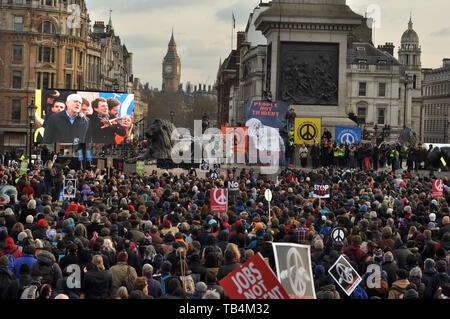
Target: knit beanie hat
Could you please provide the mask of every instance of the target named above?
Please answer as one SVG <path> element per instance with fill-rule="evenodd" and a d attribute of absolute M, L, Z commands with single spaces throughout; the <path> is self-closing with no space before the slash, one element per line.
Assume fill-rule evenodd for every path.
<path fill-rule="evenodd" d="M 127 261 L 128 257 L 128 256 L 127 252 L 123 251 L 121 253 L 120 251 L 117 257 L 118 261 L 125 262 L 123 261 Z"/>
<path fill-rule="evenodd" d="M 8 258 L 4 255 L 5 256 L 0 257 L 0 265 L 7 267 L 8 267 L 9 263 L 9 262 Z"/>
<path fill-rule="evenodd" d="M 26 223 L 30 224 L 33 223 L 34 217 L 32 215 L 28 215 L 26 218 Z"/>
<path fill-rule="evenodd" d="M 28 237 L 27 233 L 23 232 L 20 232 L 17 237 L 19 242 L 21 242 Z"/>
<path fill-rule="evenodd" d="M 362 242 L 361 236 L 357 235 L 355 236 L 353 236 L 352 239 L 352 243 L 356 245 L 360 245 Z"/>

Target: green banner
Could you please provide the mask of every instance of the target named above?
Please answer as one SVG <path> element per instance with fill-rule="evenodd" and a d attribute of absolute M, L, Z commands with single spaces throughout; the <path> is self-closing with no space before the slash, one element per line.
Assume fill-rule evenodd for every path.
<path fill-rule="evenodd" d="M 136 173 L 140 174 L 144 174 L 145 172 L 145 161 L 137 161 L 136 164 Z"/>
<path fill-rule="evenodd" d="M 22 161 L 21 164 L 19 174 L 22 175 L 27 173 L 28 167 L 28 162 L 24 161 Z"/>

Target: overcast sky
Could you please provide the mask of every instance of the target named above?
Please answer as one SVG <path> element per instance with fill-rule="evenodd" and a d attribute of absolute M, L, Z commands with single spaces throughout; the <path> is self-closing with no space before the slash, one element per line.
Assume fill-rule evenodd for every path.
<path fill-rule="evenodd" d="M 224 60 L 229 54 L 231 49 L 232 11 L 237 19 L 233 42 L 236 46 L 236 32 L 245 30 L 249 15 L 260 1 L 256 0 L 98 0 L 86 0 L 87 6 L 92 23 L 99 20 L 108 21 L 110 8 L 112 12 L 112 21 L 116 34 L 134 55 L 134 75 L 144 83 L 148 82 L 153 88 L 161 88 L 162 80 L 162 61 L 166 53 L 169 40 L 173 28 L 182 67 L 181 81 L 184 85 L 188 80 L 193 84 L 214 84 L 220 60 Z M 450 57 L 450 21 L 447 16 L 450 11 L 450 0 L 347 0 L 347 4 L 357 13 L 364 15 L 368 8 L 380 8 L 379 28 L 375 29 L 374 36 L 375 45 L 393 42 L 396 47 L 395 52 L 396 58 L 401 36 L 407 28 L 411 11 L 415 29 L 419 36 L 422 49 L 422 68 L 435 68 L 441 66 L 443 58 Z"/>

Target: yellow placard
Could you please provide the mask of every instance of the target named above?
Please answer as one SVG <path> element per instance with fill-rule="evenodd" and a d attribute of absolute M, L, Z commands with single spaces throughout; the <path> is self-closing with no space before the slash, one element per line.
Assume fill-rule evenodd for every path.
<path fill-rule="evenodd" d="M 295 136 L 294 143 L 298 145 L 305 143 L 310 145 L 316 140 L 320 145 L 321 138 L 322 122 L 322 118 L 295 118 Z"/>
<path fill-rule="evenodd" d="M 444 167 L 448 166 L 447 165 L 447 164 L 444 158 L 442 157 L 441 156 L 441 161 Z"/>

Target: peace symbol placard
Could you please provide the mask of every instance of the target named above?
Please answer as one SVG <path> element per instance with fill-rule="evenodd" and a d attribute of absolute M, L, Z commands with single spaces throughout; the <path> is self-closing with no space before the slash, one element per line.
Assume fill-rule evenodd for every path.
<path fill-rule="evenodd" d="M 351 265 L 343 255 L 341 255 L 334 265 L 329 269 L 329 273 L 334 280 L 345 293 L 350 296 L 354 290 L 359 284 L 363 280 L 358 273 Z"/>
<path fill-rule="evenodd" d="M 345 237 L 345 232 L 343 228 L 337 227 L 338 228 L 334 228 L 331 233 L 331 238 L 332 238 L 334 242 L 341 243 L 344 241 Z"/>
<path fill-rule="evenodd" d="M 321 126 L 322 122 L 321 118 L 295 118 L 295 131 L 294 144 L 301 144 L 305 143 L 310 145 L 316 140 L 319 144 L 321 139 Z"/>
<path fill-rule="evenodd" d="M 226 213 L 228 209 L 228 190 L 226 189 L 212 189 L 210 192 L 210 200 L 211 212 L 215 213 Z"/>

